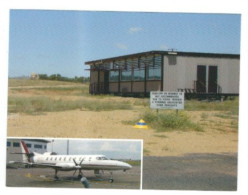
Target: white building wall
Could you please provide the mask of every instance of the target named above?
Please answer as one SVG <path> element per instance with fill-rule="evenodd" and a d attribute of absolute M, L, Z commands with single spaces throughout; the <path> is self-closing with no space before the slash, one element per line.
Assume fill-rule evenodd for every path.
<path fill-rule="evenodd" d="M 25 156 L 26 155 L 18 154 L 13 154 L 16 153 L 23 153 L 22 149 L 21 148 L 21 139 L 7 139 L 7 143 L 8 141 L 10 144 L 10 146 L 7 146 L 7 153 L 6 151 L 7 156 L 6 163 L 8 163 L 10 161 L 22 161 Z M 30 140 L 24 140 L 26 144 L 31 144 L 31 146 L 30 148 L 28 147 L 29 152 L 36 152 L 41 154 L 45 152 L 47 152 L 47 143 L 43 142 L 36 141 Z M 35 148 L 35 145 L 42 145 L 42 148 Z M 19 147 L 14 147 L 14 143 L 19 143 Z"/>
<path fill-rule="evenodd" d="M 176 91 L 179 89 L 183 89 L 187 88 L 192 89 L 194 88 L 194 83 L 197 79 L 197 65 L 206 65 L 208 73 L 208 66 L 218 66 L 218 83 L 222 88 L 222 93 L 239 93 L 239 72 L 240 64 L 239 66 L 240 59 L 224 58 L 198 57 L 177 56 L 177 65 L 169 65 L 168 58 L 167 56 L 164 56 L 164 70 L 163 87 L 164 91 Z M 208 76 L 207 79 L 208 81 Z"/>

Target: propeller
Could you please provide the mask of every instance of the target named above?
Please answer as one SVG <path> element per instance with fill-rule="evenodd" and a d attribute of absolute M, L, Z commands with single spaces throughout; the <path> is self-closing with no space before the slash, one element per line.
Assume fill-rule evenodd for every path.
<path fill-rule="evenodd" d="M 81 165 L 84 160 L 84 158 L 79 162 L 81 163 L 77 163 L 74 157 L 73 162 L 75 163 L 75 167 L 76 169 L 73 175 L 74 176 L 78 169 L 80 173 L 82 167 L 81 166 Z"/>
<path fill-rule="evenodd" d="M 83 158 L 80 162 L 81 163 L 77 163 L 74 157 L 73 162 L 75 163 L 75 167 L 79 169 L 80 167 L 81 169 L 81 165 L 84 160 Z"/>

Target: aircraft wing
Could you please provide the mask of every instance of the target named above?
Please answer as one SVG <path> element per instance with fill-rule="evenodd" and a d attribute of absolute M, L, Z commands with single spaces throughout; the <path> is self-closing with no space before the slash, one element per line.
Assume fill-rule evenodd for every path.
<path fill-rule="evenodd" d="M 62 168 L 62 166 L 54 165 L 43 163 L 29 163 L 29 165 L 33 166 L 31 167 L 44 168 L 55 168 L 53 169 L 59 168 L 57 169 Z"/>
<path fill-rule="evenodd" d="M 25 162 L 15 161 L 11 161 L 10 160 L 9 165 L 27 165 L 31 167 L 42 168 L 46 168 L 61 169 L 62 167 L 63 166 L 54 165 L 43 163 L 33 163 Z"/>

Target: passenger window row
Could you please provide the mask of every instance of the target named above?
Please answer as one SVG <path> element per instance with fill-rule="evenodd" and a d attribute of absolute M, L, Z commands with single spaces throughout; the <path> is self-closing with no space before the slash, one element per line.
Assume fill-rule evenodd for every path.
<path fill-rule="evenodd" d="M 85 161 L 88 159 L 85 157 L 84 158 L 82 157 L 73 157 L 75 158 L 69 157 L 47 157 L 46 160 L 49 161 L 72 161 L 72 163 L 74 158 L 76 162 L 81 162 L 82 160 Z M 90 161 L 91 159 L 91 157 L 89 157 L 88 160 Z"/>

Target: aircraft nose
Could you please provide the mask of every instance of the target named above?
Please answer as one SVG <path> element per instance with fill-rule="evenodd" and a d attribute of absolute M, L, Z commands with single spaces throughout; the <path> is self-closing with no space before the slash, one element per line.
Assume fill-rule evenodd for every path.
<path fill-rule="evenodd" d="M 124 166 L 126 170 L 133 168 L 132 167 L 130 164 L 126 163 L 124 163 Z"/>
<path fill-rule="evenodd" d="M 116 162 L 116 166 L 117 166 L 125 171 L 126 170 L 128 170 L 132 168 L 133 167 L 129 164 L 125 162 L 117 161 Z"/>

